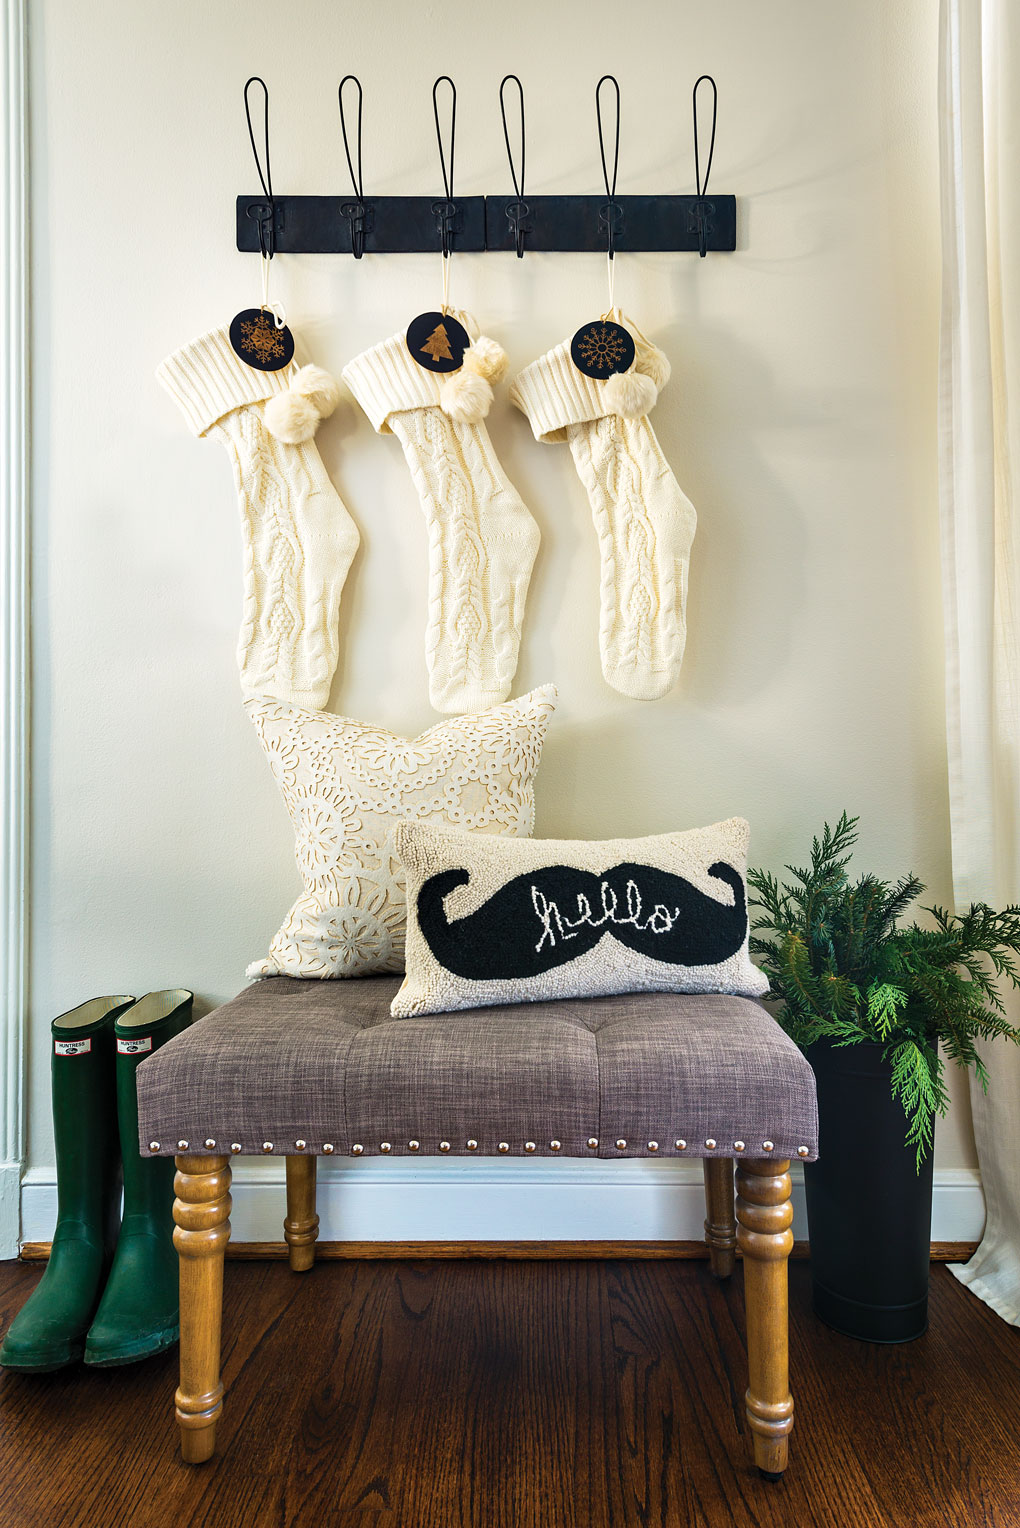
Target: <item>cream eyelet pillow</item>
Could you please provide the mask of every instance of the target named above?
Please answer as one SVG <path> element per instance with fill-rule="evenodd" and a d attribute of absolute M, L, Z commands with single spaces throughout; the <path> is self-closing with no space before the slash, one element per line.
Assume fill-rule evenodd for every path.
<path fill-rule="evenodd" d="M 268 957 L 249 966 L 248 977 L 334 978 L 403 971 L 406 912 L 403 871 L 394 846 L 394 830 L 400 821 L 453 825 L 480 835 L 530 836 L 534 821 L 534 779 L 557 692 L 550 684 L 520 698 L 476 714 L 444 719 L 413 740 L 356 720 L 269 699 L 252 699 L 246 707 L 287 807 L 296 835 L 295 854 L 304 889 L 271 942 Z"/>
<path fill-rule="evenodd" d="M 749 831 L 747 822 L 735 817 L 707 828 L 628 840 L 591 841 L 537 840 L 522 842 L 484 838 L 433 825 L 400 823 L 395 843 L 406 873 L 408 912 L 405 978 L 390 1011 L 398 1017 L 502 1004 L 648 990 L 762 996 L 768 980 L 749 960 L 746 879 Z"/>

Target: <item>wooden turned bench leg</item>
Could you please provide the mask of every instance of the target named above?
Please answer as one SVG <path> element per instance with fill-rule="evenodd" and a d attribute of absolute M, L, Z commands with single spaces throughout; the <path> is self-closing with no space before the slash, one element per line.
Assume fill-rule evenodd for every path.
<path fill-rule="evenodd" d="M 176 1416 L 180 1427 L 182 1456 L 187 1463 L 202 1463 L 214 1453 L 216 1422 L 222 1410 L 223 1386 L 220 1379 L 220 1350 L 224 1253 L 230 1236 L 230 1170 L 228 1157 L 222 1155 L 176 1156 L 176 1165 L 173 1239 L 179 1255 L 180 1275 L 180 1385 L 176 1393 Z"/>
<path fill-rule="evenodd" d="M 709 1250 L 711 1272 L 718 1279 L 729 1277 L 733 1272 L 735 1263 L 736 1233 L 734 1197 L 734 1164 L 731 1158 L 706 1158 L 703 1162 L 707 1215 L 704 1225 L 706 1242 Z"/>
<path fill-rule="evenodd" d="M 317 1159 L 313 1156 L 287 1156 L 286 1161 L 286 1179 L 287 1213 L 284 1223 L 284 1235 L 289 1251 L 289 1266 L 292 1271 L 301 1272 L 310 1270 L 314 1264 L 316 1238 L 318 1233 L 319 1217 L 316 1211 L 316 1175 Z"/>
<path fill-rule="evenodd" d="M 752 1433 L 755 1463 L 767 1478 L 778 1479 L 787 1466 L 789 1434 L 793 1425 L 793 1403 L 788 1384 L 788 1258 L 793 1244 L 791 1186 L 788 1160 L 741 1160 L 737 1166 L 736 1185 L 737 1240 L 743 1259 L 749 1376 L 745 1410 Z"/>

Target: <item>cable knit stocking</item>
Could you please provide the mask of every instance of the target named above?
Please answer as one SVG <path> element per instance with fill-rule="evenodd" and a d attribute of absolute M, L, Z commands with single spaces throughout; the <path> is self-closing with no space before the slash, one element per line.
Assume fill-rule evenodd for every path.
<path fill-rule="evenodd" d="M 495 341 L 477 336 L 467 315 L 457 314 L 473 338 L 461 370 L 441 376 L 416 365 L 401 333 L 363 353 L 346 367 L 342 375 L 377 431 L 398 436 L 427 520 L 429 544 L 429 597 L 426 650 L 431 705 L 441 712 L 460 713 L 485 709 L 506 699 L 516 670 L 526 595 L 539 540 L 539 529 L 496 458 L 484 423 L 492 398 L 491 383 L 505 372 L 506 357 Z"/>
<path fill-rule="evenodd" d="M 274 373 L 250 369 L 233 351 L 225 327 L 197 339 L 162 362 L 156 375 L 181 408 L 193 433 L 220 438 L 231 460 L 242 515 L 244 598 L 238 655 L 244 697 L 264 696 L 313 709 L 325 707 L 338 658 L 338 615 L 341 592 L 359 540 L 358 530 L 328 478 L 313 439 L 320 418 L 331 413 L 339 397 L 336 381 L 319 367 L 290 365 Z"/>
<path fill-rule="evenodd" d="M 637 354 L 631 371 L 598 381 L 583 374 L 571 363 L 569 339 L 524 370 L 512 384 L 510 400 L 528 416 L 537 440 L 567 443 L 588 495 L 600 548 L 600 648 L 604 678 L 614 689 L 635 699 L 652 700 L 665 695 L 678 679 L 686 638 L 685 612 L 690 552 L 696 525 L 696 513 L 667 462 L 647 416 L 669 374 L 669 360 L 618 314 L 613 316 L 634 334 Z"/>

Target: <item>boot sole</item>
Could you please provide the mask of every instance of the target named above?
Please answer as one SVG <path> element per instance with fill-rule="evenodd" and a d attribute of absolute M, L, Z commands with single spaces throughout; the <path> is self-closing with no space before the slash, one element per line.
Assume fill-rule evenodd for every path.
<path fill-rule="evenodd" d="M 50 1350 L 35 1357 L 28 1355 L 10 1354 L 0 1348 L 0 1367 L 22 1372 L 49 1373 L 67 1367 L 81 1360 L 85 1351 L 85 1342 L 81 1342 L 60 1350 Z"/>
<path fill-rule="evenodd" d="M 161 1333 L 152 1335 L 117 1349 L 108 1349 L 90 1350 L 86 1342 L 84 1350 L 84 1363 L 91 1367 L 117 1367 L 137 1362 L 165 1351 L 178 1343 L 180 1330 L 178 1325 Z"/>

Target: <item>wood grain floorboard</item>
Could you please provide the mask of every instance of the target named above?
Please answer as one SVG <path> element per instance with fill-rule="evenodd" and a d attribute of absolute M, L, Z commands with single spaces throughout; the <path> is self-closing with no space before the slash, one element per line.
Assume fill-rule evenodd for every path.
<path fill-rule="evenodd" d="M 299 1277 L 277 1262 L 228 1264 L 223 1352 L 227 1395 L 216 1460 L 197 1469 L 180 1464 L 172 1412 L 176 1353 L 116 1370 L 71 1369 L 43 1377 L 0 1372 L 0 1528 L 428 1528 L 972 1528 L 1020 1528 L 1020 1333 L 1005 1325 L 940 1267 L 932 1270 L 931 1330 L 914 1344 L 886 1348 L 857 1343 L 829 1331 L 811 1315 L 809 1266 L 791 1266 L 791 1355 L 797 1411 L 789 1473 L 777 1486 L 762 1482 L 751 1465 L 743 1404 L 746 1360 L 741 1273 L 719 1285 L 705 1263 L 673 1260 L 470 1261 L 335 1261 Z M 44 1271 L 39 1264 L 0 1263 L 0 1327 L 5 1327 Z"/>

